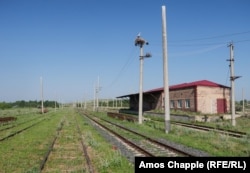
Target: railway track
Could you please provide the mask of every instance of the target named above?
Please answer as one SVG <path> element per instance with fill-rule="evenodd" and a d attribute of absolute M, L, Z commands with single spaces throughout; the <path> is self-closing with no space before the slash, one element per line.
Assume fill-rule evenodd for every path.
<path fill-rule="evenodd" d="M 151 153 L 155 153 L 151 156 L 157 157 L 164 156 L 172 157 L 183 156 L 193 157 L 195 156 L 191 154 L 181 150 L 177 149 L 172 146 L 167 145 L 152 138 L 144 135 L 135 131 L 122 126 L 106 120 L 105 119 L 101 119 L 101 120 L 106 122 L 107 123 L 113 125 L 111 126 L 119 127 L 124 133 L 128 133 L 128 132 L 132 134 L 132 137 L 137 138 L 139 137 L 140 138 L 142 142 L 135 142 L 140 146 L 144 148 L 146 148 L 147 151 L 148 149 Z"/>
<path fill-rule="evenodd" d="M 13 129 L 13 128 L 18 126 L 14 126 L 11 128 L 9 128 L 1 131 L 6 133 L 9 135 L 4 136 L 4 134 L 1 134 L 0 136 L 3 136 L 0 138 L 0 142 L 1 142 L 15 136 L 16 135 L 21 133 L 35 126 L 45 120 L 45 118 L 41 119 L 40 120 L 33 123 L 31 125 L 25 126 L 19 129 L 17 128 L 18 129 Z"/>
<path fill-rule="evenodd" d="M 247 137 L 247 133 L 243 132 L 236 131 L 223 129 L 219 128 L 209 127 L 208 126 L 196 125 L 182 122 L 178 122 L 172 121 L 173 124 L 181 126 L 195 129 L 205 131 L 212 131 L 223 135 L 227 135 L 232 137 L 241 138 Z"/>
<path fill-rule="evenodd" d="M 104 119 L 99 118 L 91 116 L 85 113 L 82 114 L 95 123 L 103 129 L 107 131 L 117 140 L 132 151 L 134 153 L 134 157 L 137 156 L 142 157 L 146 156 L 155 157 L 180 157 L 178 156 L 185 157 L 194 157 L 198 156 L 186 150 L 183 150 L 180 148 L 175 147 L 162 142 L 161 142 L 149 137 L 127 128 Z"/>
<path fill-rule="evenodd" d="M 84 143 L 84 139 L 82 137 L 82 133 L 78 123 L 75 116 L 67 115 L 61 123 L 59 129 L 58 127 L 57 133 L 48 150 L 40 166 L 40 172 L 44 173 L 47 172 L 83 172 L 94 173 L 94 169 L 93 167 L 87 151 L 87 148 Z"/>
<path fill-rule="evenodd" d="M 171 121 L 172 124 L 188 128 L 195 129 L 195 130 L 215 132 L 223 135 L 227 135 L 232 137 L 241 138 L 247 137 L 247 133 L 243 132 L 236 131 L 223 129 L 222 128 L 218 128 L 206 126 L 192 124 L 188 123 L 173 121 Z M 107 115 L 114 118 L 118 118 L 123 120 L 134 121 L 134 122 L 137 121 L 137 118 L 131 115 L 124 114 L 118 113 L 108 112 Z M 157 121 L 159 122 L 165 123 L 162 121 Z M 152 121 L 156 121 L 157 120 L 150 120 Z"/>
<path fill-rule="evenodd" d="M 0 129 L 0 132 L 3 131 L 10 129 L 23 124 L 28 123 L 31 121 L 33 121 L 42 117 L 34 117 L 36 118 L 29 119 L 25 121 L 19 123 L 15 123 L 14 121 L 14 123 L 10 122 L 9 126 L 5 127 Z"/>

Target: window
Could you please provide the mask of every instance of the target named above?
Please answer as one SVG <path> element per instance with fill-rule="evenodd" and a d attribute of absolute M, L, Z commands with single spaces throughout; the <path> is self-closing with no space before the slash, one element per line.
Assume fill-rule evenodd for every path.
<path fill-rule="evenodd" d="M 185 108 L 190 108 L 190 99 L 186 99 L 185 102 Z"/>
<path fill-rule="evenodd" d="M 178 100 L 177 102 L 177 106 L 178 108 L 182 108 L 182 100 Z"/>
<path fill-rule="evenodd" d="M 175 104 L 174 100 L 171 100 L 170 103 L 170 108 L 174 108 L 175 106 L 174 102 Z"/>

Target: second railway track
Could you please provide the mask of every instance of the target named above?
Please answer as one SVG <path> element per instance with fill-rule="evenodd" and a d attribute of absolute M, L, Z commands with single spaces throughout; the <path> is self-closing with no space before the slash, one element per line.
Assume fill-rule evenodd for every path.
<path fill-rule="evenodd" d="M 171 121 L 172 124 L 188 128 L 197 130 L 209 132 L 210 131 L 218 133 L 223 135 L 227 135 L 232 137 L 241 138 L 247 137 L 247 133 L 238 131 L 230 130 L 219 128 L 202 125 L 193 124 L 189 123 L 175 121 Z M 111 117 L 117 118 L 130 121 L 137 121 L 137 118 L 135 116 L 131 115 L 124 114 L 120 113 L 108 112 L 107 115 Z M 157 122 L 162 122 L 163 124 L 163 121 L 159 121 Z M 150 120 L 153 121 L 157 121 L 155 120 Z"/>
<path fill-rule="evenodd" d="M 58 129 L 57 134 L 54 139 L 48 151 L 41 164 L 40 169 L 42 173 L 49 172 L 83 172 L 94 173 L 94 169 L 90 160 L 88 153 L 87 148 L 84 143 L 84 140 L 82 136 L 82 132 L 77 121 L 74 116 L 68 115 L 61 123 L 60 127 Z"/>
<path fill-rule="evenodd" d="M 101 128 L 104 130 L 109 131 L 107 132 L 115 138 L 112 140 L 116 140 L 119 141 L 120 145 L 127 147 L 130 151 L 134 153 L 134 157 L 138 156 L 145 157 L 143 156 L 158 157 L 198 157 L 203 155 L 198 152 L 196 153 L 183 149 L 186 147 L 179 147 L 165 143 L 146 136 L 137 132 L 122 126 L 103 119 L 91 116 L 86 113 L 82 113 L 82 114 L 95 123 Z M 203 153 L 204 155 L 202 156 L 207 156 L 207 155 Z"/>

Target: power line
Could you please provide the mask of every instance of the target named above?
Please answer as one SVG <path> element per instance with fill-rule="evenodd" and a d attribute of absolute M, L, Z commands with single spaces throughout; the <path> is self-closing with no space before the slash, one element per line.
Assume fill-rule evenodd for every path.
<path fill-rule="evenodd" d="M 243 31 L 245 32 L 240 32 L 228 34 L 214 36 L 199 38 L 188 39 L 180 40 L 172 40 L 168 41 L 170 47 L 175 46 L 205 46 L 212 45 L 225 44 L 225 42 L 217 42 L 203 43 L 199 42 L 197 43 L 192 43 L 192 41 L 196 41 L 207 40 L 219 38 L 228 37 L 237 35 L 241 35 L 250 33 L 250 31 Z M 234 39 L 234 43 L 246 42 L 250 41 L 250 39 L 246 39 L 244 40 L 235 41 Z M 161 43 L 161 41 L 157 41 L 157 43 L 153 41 L 151 41 L 151 45 L 160 45 Z M 183 44 L 183 42 L 191 42 L 189 43 L 185 43 Z M 182 44 L 179 44 L 180 41 Z"/>
<path fill-rule="evenodd" d="M 209 46 L 223 44 L 228 44 L 225 42 L 221 42 L 205 43 L 200 43 L 202 42 L 196 43 L 191 43 L 193 42 L 189 43 L 185 44 L 186 43 L 182 44 L 176 43 L 170 43 L 172 42 L 169 43 L 171 47 L 184 47 L 199 46 Z M 234 43 L 249 42 L 250 40 L 250 39 L 244 39 L 246 40 L 242 40 L 234 41 Z"/>
<path fill-rule="evenodd" d="M 226 78 L 225 86 L 227 86 L 228 78 L 229 80 L 229 74 L 230 68 L 229 66 Z"/>
<path fill-rule="evenodd" d="M 221 44 L 213 46 L 212 46 L 205 48 L 201 49 L 197 49 L 189 51 L 184 51 L 186 52 L 180 51 L 177 53 L 172 53 L 171 55 L 175 57 L 184 56 L 189 56 L 193 55 L 200 54 L 212 51 L 220 48 L 226 46 L 226 44 Z"/>
<path fill-rule="evenodd" d="M 130 53 L 130 54 L 127 59 L 126 63 L 124 64 L 119 72 L 112 82 L 107 86 L 111 87 L 114 83 L 116 83 L 118 79 L 119 79 L 122 74 L 127 68 L 135 59 L 134 56 L 131 55 L 134 54 L 134 53 L 136 49 L 134 48 L 133 48 Z"/>
<path fill-rule="evenodd" d="M 246 39 L 248 40 L 244 40 L 234 41 L 234 43 L 236 43 L 246 42 L 250 41 L 250 39 Z"/>
<path fill-rule="evenodd" d="M 191 41 L 196 41 L 205 40 L 219 38 L 231 36 L 236 35 L 238 35 L 250 33 L 250 31 L 246 31 L 244 32 L 234 33 L 221 35 L 208 37 L 200 38 L 191 39 L 183 40 L 171 41 L 170 39 L 170 42 L 176 42 Z"/>
<path fill-rule="evenodd" d="M 184 51 L 178 51 L 178 53 L 171 53 L 171 56 L 177 57 L 178 56 L 187 56 L 199 54 L 212 51 L 219 48 L 226 46 L 229 43 L 227 42 L 222 42 L 224 43 L 220 42 L 222 43 L 201 43 L 197 44 L 199 43 L 191 44 L 193 43 L 187 44 L 181 44 L 171 45 L 168 47 L 189 47 L 204 46 L 208 46 L 205 48 L 201 48 L 203 49 L 198 48 L 194 48 L 193 50 L 186 51 L 182 52 Z M 250 39 L 244 39 L 246 40 L 242 40 L 234 41 L 234 43 L 239 44 L 237 43 L 248 42 L 250 41 Z"/>

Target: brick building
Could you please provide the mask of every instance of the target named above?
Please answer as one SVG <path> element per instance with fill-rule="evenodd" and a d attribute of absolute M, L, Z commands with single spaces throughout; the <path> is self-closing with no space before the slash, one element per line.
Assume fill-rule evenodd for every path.
<path fill-rule="evenodd" d="M 184 83 L 170 86 L 169 89 L 169 95 L 170 99 L 169 101 L 170 105 L 170 109 L 197 112 L 211 114 L 219 114 L 226 113 L 230 112 L 230 94 L 231 88 L 220 84 L 219 84 L 206 80 L 197 81 L 188 83 Z M 160 88 L 154 89 L 144 92 L 143 93 L 143 111 L 154 110 L 164 110 L 164 87 Z M 139 93 L 135 93 L 137 94 L 132 94 L 116 97 L 119 98 L 129 97 L 130 109 L 133 110 L 138 111 L 139 99 Z"/>

